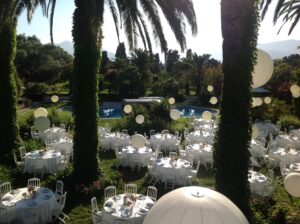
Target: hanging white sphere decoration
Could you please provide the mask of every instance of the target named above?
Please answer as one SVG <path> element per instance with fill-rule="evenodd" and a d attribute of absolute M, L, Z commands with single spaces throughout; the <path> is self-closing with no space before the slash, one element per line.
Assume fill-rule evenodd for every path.
<path fill-rule="evenodd" d="M 207 111 L 204 111 L 202 114 L 202 118 L 203 120 L 208 122 L 209 121 L 212 119 L 212 115 L 211 112 Z"/>
<path fill-rule="evenodd" d="M 34 116 L 35 118 L 42 117 L 47 117 L 48 113 L 48 112 L 45 108 L 41 107 L 37 108 L 34 112 Z"/>
<path fill-rule="evenodd" d="M 271 101 L 271 97 L 265 97 L 264 100 L 265 105 L 266 104 L 270 104 L 272 100 Z"/>
<path fill-rule="evenodd" d="M 214 89 L 215 88 L 211 85 L 208 85 L 207 88 L 208 92 L 212 92 Z"/>
<path fill-rule="evenodd" d="M 264 51 L 260 49 L 258 49 L 257 54 L 257 62 L 255 66 L 254 65 L 254 70 L 252 74 L 253 78 L 253 83 L 252 88 L 257 88 L 262 86 L 267 83 L 270 79 L 273 73 L 273 62 L 270 56 Z"/>
<path fill-rule="evenodd" d="M 43 117 L 37 117 L 34 121 L 34 127 L 39 131 L 43 132 L 48 129 L 50 128 L 50 120 L 46 117 L 41 116 Z"/>
<path fill-rule="evenodd" d="M 300 173 L 290 173 L 285 177 L 284 182 L 284 186 L 288 193 L 293 196 L 296 197 L 300 197 Z"/>
<path fill-rule="evenodd" d="M 218 100 L 216 97 L 211 97 L 209 102 L 214 105 L 217 104 Z"/>
<path fill-rule="evenodd" d="M 170 105 L 176 104 L 175 103 L 175 98 L 171 97 L 173 98 L 169 98 L 168 101 Z"/>
<path fill-rule="evenodd" d="M 300 92 L 300 87 L 296 84 L 292 85 L 292 87 L 291 85 L 290 90 L 292 94 L 295 93 L 296 93 Z"/>
<path fill-rule="evenodd" d="M 257 106 L 261 106 L 263 102 L 261 98 L 259 98 L 259 97 L 254 100 L 256 101 L 255 104 Z"/>
<path fill-rule="evenodd" d="M 256 98 L 252 97 L 252 107 L 256 107 Z"/>
<path fill-rule="evenodd" d="M 141 124 L 144 122 L 144 116 L 142 115 L 137 115 L 135 119 L 136 121 L 136 123 Z"/>
<path fill-rule="evenodd" d="M 130 141 L 133 143 L 131 143 L 133 147 L 137 149 L 140 148 L 144 147 L 146 143 L 146 140 L 144 136 L 140 134 L 136 134 L 132 136 L 132 140 Z"/>
<path fill-rule="evenodd" d="M 300 96 L 300 91 L 298 92 L 292 93 L 292 96 L 295 98 L 299 98 Z"/>
<path fill-rule="evenodd" d="M 175 109 L 171 109 L 170 112 L 170 117 L 174 120 L 176 120 L 180 118 L 181 114 L 179 110 Z"/>
<path fill-rule="evenodd" d="M 124 110 L 125 113 L 131 113 L 132 109 L 132 106 L 130 105 L 125 105 L 123 110 Z"/>
<path fill-rule="evenodd" d="M 51 100 L 54 104 L 55 103 L 59 101 L 59 97 L 57 95 L 53 95 L 51 98 Z"/>

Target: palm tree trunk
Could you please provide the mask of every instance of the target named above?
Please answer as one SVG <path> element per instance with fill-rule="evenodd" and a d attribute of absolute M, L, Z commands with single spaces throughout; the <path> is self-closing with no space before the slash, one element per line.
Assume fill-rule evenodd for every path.
<path fill-rule="evenodd" d="M 249 200 L 250 196 L 248 177 L 249 159 L 250 155 L 248 150 L 251 132 L 251 122 L 249 109 L 251 100 L 251 87 L 253 66 L 255 62 L 255 56 L 257 36 L 258 18 L 256 0 L 221 0 L 221 14 L 223 42 L 223 67 L 224 79 L 223 94 L 220 109 L 221 116 L 214 146 L 214 163 L 216 179 L 216 190 L 222 193 L 228 197 L 237 205 L 250 221 L 251 213 Z"/>
<path fill-rule="evenodd" d="M 19 131 L 17 121 L 17 94 L 15 78 L 16 70 L 14 63 L 16 52 L 16 22 L 13 15 L 13 1 L 8 1 L 7 9 L 0 27 L 0 41 L 1 45 L 0 50 L 0 101 L 1 105 L 0 114 L 0 140 L 1 144 L 0 151 L 0 164 L 14 165 L 13 154 L 13 150 L 17 148 L 20 140 Z"/>
<path fill-rule="evenodd" d="M 97 152 L 98 148 L 98 137 L 97 133 L 98 121 L 98 74 L 100 62 L 101 44 L 102 35 L 101 31 L 103 10 L 103 1 L 95 0 L 75 0 L 76 9 L 75 9 L 73 17 L 73 32 L 72 30 L 74 45 L 74 94 L 73 98 L 75 121 L 74 148 L 74 172 L 73 172 L 76 183 L 80 184 L 82 183 L 86 184 L 97 179 L 99 177 L 100 171 L 98 165 L 98 156 Z"/>

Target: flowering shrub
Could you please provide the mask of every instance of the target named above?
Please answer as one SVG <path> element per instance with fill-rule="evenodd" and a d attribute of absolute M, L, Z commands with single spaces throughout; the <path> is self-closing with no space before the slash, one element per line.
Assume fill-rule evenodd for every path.
<path fill-rule="evenodd" d="M 97 181 L 94 181 L 87 186 L 83 184 L 77 185 L 75 187 L 75 191 L 76 191 L 85 195 L 92 196 L 94 196 L 100 193 L 101 189 L 101 185 L 99 180 L 95 180 Z"/>

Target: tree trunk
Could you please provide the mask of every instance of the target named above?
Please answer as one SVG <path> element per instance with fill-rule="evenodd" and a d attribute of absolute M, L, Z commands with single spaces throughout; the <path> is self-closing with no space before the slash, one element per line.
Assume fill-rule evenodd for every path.
<path fill-rule="evenodd" d="M 87 184 L 99 178 L 100 171 L 98 165 L 98 136 L 97 132 L 98 122 L 98 74 L 100 62 L 101 44 L 102 35 L 101 31 L 103 10 L 103 1 L 95 0 L 75 0 L 76 9 L 75 9 L 73 17 L 73 30 L 72 32 L 74 44 L 74 96 L 73 100 L 75 120 L 74 149 L 74 176 L 76 184 Z"/>
<path fill-rule="evenodd" d="M 216 190 L 222 193 L 228 197 L 237 205 L 250 221 L 251 214 L 249 198 L 250 194 L 248 180 L 249 159 L 250 155 L 248 149 L 251 138 L 251 126 L 250 111 L 252 74 L 255 57 L 258 21 L 257 6 L 255 0 L 221 0 L 221 14 L 223 42 L 223 67 L 224 79 L 223 94 L 220 109 L 221 116 L 214 146 L 214 164 L 216 179 Z"/>
<path fill-rule="evenodd" d="M 20 140 L 19 131 L 17 120 L 17 95 L 15 75 L 16 71 L 14 63 L 16 52 L 16 21 L 14 20 L 13 7 L 13 1 L 9 1 L 7 7 L 3 20 L 0 25 L 0 41 L 1 45 L 0 50 L 0 101 L 1 105 L 0 114 L 0 140 L 1 144 L 0 149 L 0 164 L 14 165 L 13 154 L 13 150 L 17 148 Z"/>

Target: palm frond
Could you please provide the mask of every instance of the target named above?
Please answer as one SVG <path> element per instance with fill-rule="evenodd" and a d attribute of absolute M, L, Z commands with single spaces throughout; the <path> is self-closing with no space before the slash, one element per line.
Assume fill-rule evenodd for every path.
<path fill-rule="evenodd" d="M 112 17 L 114 21 L 116 31 L 117 35 L 118 41 L 120 44 L 119 29 L 119 23 L 118 14 L 113 0 L 107 0 L 107 2 L 109 6 L 110 11 L 112 15 Z"/>
<path fill-rule="evenodd" d="M 53 25 L 54 15 L 56 3 L 56 0 L 49 0 L 47 8 L 47 17 L 49 14 L 49 10 L 51 6 L 50 16 L 49 21 L 50 19 L 50 37 L 52 46 L 54 44 L 53 35 Z"/>
<path fill-rule="evenodd" d="M 148 30 L 147 26 L 142 16 L 141 17 L 141 13 L 138 13 L 140 22 L 142 24 L 143 30 L 144 31 L 147 43 L 149 52 L 150 54 L 151 59 L 152 57 L 152 46 L 151 41 Z"/>

